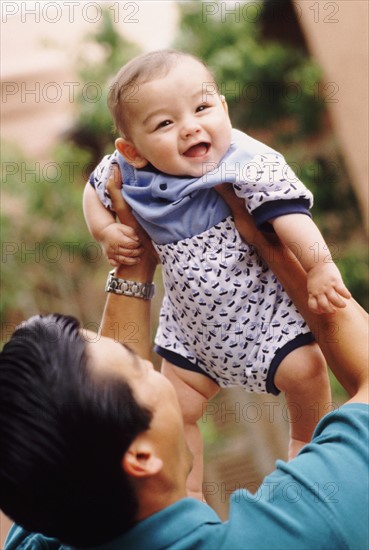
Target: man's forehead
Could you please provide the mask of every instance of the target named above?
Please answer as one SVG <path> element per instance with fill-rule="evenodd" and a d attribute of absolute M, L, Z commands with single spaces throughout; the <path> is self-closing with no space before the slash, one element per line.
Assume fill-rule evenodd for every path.
<path fill-rule="evenodd" d="M 88 362 L 91 368 L 101 373 L 107 372 L 129 376 L 138 369 L 139 363 L 138 356 L 128 347 L 125 344 L 108 337 L 103 336 L 87 330 L 84 335 L 86 343 L 86 347 Z"/>

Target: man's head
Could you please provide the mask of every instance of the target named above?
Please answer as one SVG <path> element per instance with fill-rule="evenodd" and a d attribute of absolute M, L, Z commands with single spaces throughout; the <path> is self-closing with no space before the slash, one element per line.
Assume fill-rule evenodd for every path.
<path fill-rule="evenodd" d="M 116 140 L 116 146 L 123 156 L 136 168 L 142 168 L 149 163 L 159 170 L 172 175 L 198 177 L 215 168 L 229 147 L 231 138 L 231 125 L 225 100 L 219 93 L 212 74 L 202 61 L 191 55 L 173 50 L 163 50 L 143 55 L 133 59 L 121 69 L 111 84 L 108 100 L 108 104 L 117 128 L 122 136 Z"/>
<path fill-rule="evenodd" d="M 145 361 L 120 344 L 112 340 L 81 332 L 78 322 L 74 318 L 57 315 L 34 317 L 17 329 L 0 354 L 0 508 L 26 529 L 49 535 L 75 546 L 97 545 L 113 538 L 126 530 L 136 521 L 155 511 L 146 490 L 147 486 L 161 487 L 169 493 L 178 485 L 172 462 L 177 459 L 183 480 L 178 484 L 184 486 L 190 465 L 187 450 L 178 428 L 183 426 L 172 386 Z M 169 444 L 164 441 L 163 426 L 166 411 L 169 415 Z M 157 510 L 165 505 L 165 499 L 158 498 Z M 157 398 L 168 403 L 162 411 Z M 174 444 L 172 459 L 169 446 Z"/>

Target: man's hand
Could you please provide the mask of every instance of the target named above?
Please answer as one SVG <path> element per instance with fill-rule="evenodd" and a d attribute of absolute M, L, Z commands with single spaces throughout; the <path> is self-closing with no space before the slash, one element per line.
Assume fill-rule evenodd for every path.
<path fill-rule="evenodd" d="M 236 226 L 243 239 L 250 244 L 255 244 L 254 241 L 259 237 L 259 233 L 251 217 L 248 213 L 245 207 L 245 200 L 237 197 L 231 184 L 225 183 L 215 186 L 215 189 L 218 193 L 228 205 L 232 211 Z"/>
<path fill-rule="evenodd" d="M 346 301 L 342 298 L 351 299 L 351 294 L 344 284 L 340 273 L 337 267 L 334 263 L 323 263 L 321 262 L 308 271 L 307 276 L 308 304 L 311 311 L 318 314 L 327 313 L 334 313 L 337 308 L 342 308 L 346 307 Z"/>
<path fill-rule="evenodd" d="M 268 263 L 269 259 L 273 258 L 274 254 L 274 250 L 279 251 L 285 248 L 276 234 L 272 233 L 268 234 L 262 232 L 258 230 L 251 216 L 247 211 L 245 207 L 245 201 L 236 195 L 231 184 L 225 183 L 216 186 L 215 189 L 218 193 L 229 206 L 232 212 L 236 227 L 244 241 L 248 244 L 253 246 L 257 249 L 260 256 Z M 286 251 L 286 261 L 297 261 L 292 253 Z"/>
<path fill-rule="evenodd" d="M 122 224 L 113 224 L 117 227 L 124 227 L 120 236 L 124 233 L 125 238 L 129 239 L 135 243 L 137 247 L 124 245 L 122 250 L 123 254 L 116 248 L 117 240 L 113 238 L 112 243 L 116 253 L 118 252 L 117 256 L 112 257 L 113 261 L 117 259 L 117 264 L 111 264 L 115 265 L 121 264 L 132 265 L 139 263 L 143 255 L 151 262 L 155 264 L 159 263 L 159 259 L 150 239 L 146 232 L 142 228 L 132 213 L 131 209 L 122 196 L 122 189 L 123 185 L 119 167 L 114 165 L 112 175 L 108 181 L 106 188 L 111 198 L 113 209 Z M 125 259 L 122 263 L 121 259 Z"/>

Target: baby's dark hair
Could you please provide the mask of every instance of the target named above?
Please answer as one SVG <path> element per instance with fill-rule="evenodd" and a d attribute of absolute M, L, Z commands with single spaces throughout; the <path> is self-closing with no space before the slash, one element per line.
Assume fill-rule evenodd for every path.
<path fill-rule="evenodd" d="M 129 104 L 138 102 L 135 96 L 139 85 L 148 82 L 153 79 L 158 78 L 165 77 L 172 68 L 182 59 L 191 59 L 201 64 L 207 70 L 209 77 L 209 82 L 215 84 L 215 80 L 211 71 L 202 60 L 191 54 L 171 49 L 164 49 L 143 54 L 134 58 L 122 67 L 111 82 L 108 95 L 108 105 L 117 131 L 124 137 L 129 138 Z"/>

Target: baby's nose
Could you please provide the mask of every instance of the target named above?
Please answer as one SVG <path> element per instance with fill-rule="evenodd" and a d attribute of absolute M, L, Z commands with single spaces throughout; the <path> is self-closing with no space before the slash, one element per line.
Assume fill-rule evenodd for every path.
<path fill-rule="evenodd" d="M 192 136 L 200 132 L 201 128 L 197 122 L 193 121 L 188 121 L 183 125 L 181 135 L 182 133 L 182 137 L 187 138 Z"/>

